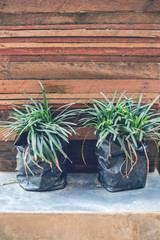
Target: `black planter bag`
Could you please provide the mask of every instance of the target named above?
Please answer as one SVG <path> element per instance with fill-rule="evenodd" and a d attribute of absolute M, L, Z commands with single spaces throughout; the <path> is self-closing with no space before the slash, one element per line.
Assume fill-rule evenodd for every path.
<path fill-rule="evenodd" d="M 112 136 L 108 136 L 99 148 L 96 148 L 96 153 L 98 160 L 98 180 L 101 185 L 109 191 L 113 192 L 127 190 L 136 189 L 145 187 L 147 176 L 148 171 L 148 167 L 146 155 L 145 152 L 144 152 L 144 147 L 148 156 L 148 147 L 146 143 L 147 142 L 143 142 L 143 148 L 141 144 L 138 148 L 134 148 L 137 154 L 138 159 L 137 162 L 128 176 L 124 177 L 125 173 L 126 166 L 126 162 L 124 162 L 126 158 L 125 152 L 121 150 L 121 147 L 118 141 L 119 140 L 114 141 L 112 140 Z M 129 158 L 127 167 L 129 172 L 131 165 Z M 132 156 L 134 161 L 136 159 L 134 153 Z M 127 151 L 128 149 L 127 144 L 125 144 Z"/>
<path fill-rule="evenodd" d="M 29 191 L 35 191 L 39 192 L 44 191 L 49 191 L 53 190 L 62 189 L 66 186 L 67 182 L 66 179 L 67 175 L 66 168 L 66 160 L 62 154 L 57 151 L 57 155 L 59 164 L 62 171 L 62 173 L 53 162 L 52 166 L 52 169 L 49 164 L 37 157 L 37 161 L 38 165 L 42 168 L 37 167 L 33 162 L 34 156 L 33 152 L 31 148 L 29 150 L 26 158 L 26 162 L 28 166 L 34 174 L 34 177 L 33 175 L 28 169 L 28 168 L 24 166 L 24 155 L 27 147 L 27 143 L 26 139 L 27 137 L 27 133 L 23 133 L 16 141 L 15 144 L 14 144 L 18 152 L 17 155 L 17 169 L 16 167 L 17 175 L 17 179 L 19 184 L 24 190 Z M 64 151 L 66 152 L 67 143 L 61 139 L 61 143 Z"/>

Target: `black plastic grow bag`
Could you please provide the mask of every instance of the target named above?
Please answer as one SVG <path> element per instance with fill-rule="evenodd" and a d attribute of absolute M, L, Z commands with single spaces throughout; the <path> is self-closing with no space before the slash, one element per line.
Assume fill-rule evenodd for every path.
<path fill-rule="evenodd" d="M 27 147 L 27 143 L 26 139 L 27 137 L 27 133 L 23 133 L 16 141 L 15 144 L 14 144 L 18 152 L 17 155 L 17 169 L 16 167 L 17 175 L 17 179 L 19 184 L 24 190 L 31 191 L 35 191 L 39 192 L 44 191 L 49 191 L 54 190 L 61 189 L 65 187 L 67 183 L 66 179 L 67 175 L 66 170 L 66 160 L 62 154 L 57 151 L 57 155 L 59 164 L 62 171 L 62 172 L 58 169 L 56 165 L 53 163 L 51 168 L 49 164 L 43 161 L 38 157 L 37 156 L 37 161 L 36 161 L 41 168 L 35 165 L 34 161 L 33 163 L 34 156 L 33 152 L 31 148 L 29 150 L 25 162 L 26 160 L 27 167 L 24 163 L 24 155 Z M 61 143 L 64 151 L 66 152 L 67 144 L 65 141 L 61 140 Z M 33 171 L 34 175 L 30 172 Z"/>
<path fill-rule="evenodd" d="M 128 172 L 129 172 L 131 165 L 131 163 L 128 159 L 127 163 L 126 160 L 125 162 L 126 156 L 119 143 L 118 140 L 114 141 L 112 139 L 112 135 L 111 135 L 107 137 L 99 148 L 96 148 L 96 153 L 98 160 L 98 180 L 101 185 L 109 191 L 113 192 L 127 190 L 136 189 L 145 187 L 147 176 L 148 171 L 148 167 L 146 155 L 145 152 L 144 152 L 144 147 L 148 156 L 148 147 L 146 143 L 147 142 L 143 142 L 143 148 L 141 144 L 137 149 L 134 145 L 134 148 L 137 154 L 137 162 L 130 173 L 129 174 L 125 176 L 126 168 L 127 166 Z M 132 156 L 133 158 L 134 163 L 136 159 L 134 154 Z M 127 150 L 128 150 L 127 143 L 125 145 Z M 96 137 L 99 138 L 99 136 Z"/>

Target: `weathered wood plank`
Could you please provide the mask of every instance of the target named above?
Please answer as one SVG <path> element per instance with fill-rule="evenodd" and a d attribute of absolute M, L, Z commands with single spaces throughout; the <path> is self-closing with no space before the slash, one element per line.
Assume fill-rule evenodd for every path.
<path fill-rule="evenodd" d="M 98 93 L 102 91 L 106 93 L 113 93 L 116 89 L 120 92 L 126 91 L 130 93 L 134 92 L 157 93 L 160 92 L 160 80 L 146 79 L 82 79 L 76 80 L 78 79 L 67 80 L 42 80 L 43 85 L 48 93 L 53 93 L 48 95 L 49 99 L 59 97 L 54 94 L 61 93 L 71 93 L 70 97 L 72 98 L 72 94 L 81 93 L 93 94 Z M 9 99 L 27 99 L 27 97 L 21 93 L 25 92 L 28 93 L 41 93 L 41 88 L 37 80 L 0 80 L 0 100 Z M 37 95 L 37 97 L 41 98 L 41 95 Z M 20 94 L 13 94 L 18 93 Z M 68 96 L 65 97 L 69 98 Z"/>
<path fill-rule="evenodd" d="M 96 50 L 99 48 L 160 48 L 160 42 L 158 43 L 133 43 L 135 42 L 129 43 L 111 43 L 113 42 L 107 43 L 33 43 L 35 42 L 31 43 L 7 43 L 5 42 L 0 44 L 0 48 L 1 50 L 10 49 L 14 49 L 27 48 L 27 50 L 31 49 L 32 48 L 39 48 L 40 52 L 41 50 L 41 48 L 45 48 L 46 50 L 49 48 L 96 48 Z M 97 54 L 98 56 L 98 53 Z"/>
<path fill-rule="evenodd" d="M 20 26 L 22 25 L 14 26 L 0 26 L 0 30 L 40 30 L 38 29 L 44 30 L 48 29 L 47 30 L 51 29 L 58 30 L 62 29 L 64 30 L 83 29 L 93 30 L 100 29 L 104 30 L 108 29 L 131 30 L 160 30 L 160 24 L 129 24 L 125 23 L 127 24 L 69 24 L 61 25 L 57 24 L 53 25 L 26 25 Z"/>
<path fill-rule="evenodd" d="M 96 62 L 38 62 L 40 63 L 34 62 L 2 62 L 0 65 L 0 79 L 60 79 L 65 77 L 67 79 L 80 79 L 84 78 L 85 79 L 110 78 L 115 79 L 113 78 L 120 79 L 142 79 L 142 78 L 146 79 L 150 78 L 151 79 L 159 79 L 160 75 L 160 63 L 153 63 L 119 62 L 100 62 L 102 63 Z"/>
<path fill-rule="evenodd" d="M 100 99 L 103 98 L 101 94 L 99 93 L 47 93 L 47 97 L 50 102 L 53 101 L 53 105 L 56 99 L 78 99 L 82 100 L 83 99 L 92 102 L 92 100 L 90 99 L 96 98 Z M 0 99 L 3 100 L 17 100 L 17 101 L 21 99 L 22 100 L 23 98 L 23 101 L 27 99 L 27 96 L 22 93 L 14 94 L 3 94 L 1 93 Z M 142 102 L 151 101 L 156 98 L 159 90 L 157 90 L 157 93 L 148 92 L 150 93 L 148 93 L 144 92 L 143 95 Z M 29 93 L 30 96 L 37 99 L 42 99 L 42 97 L 41 93 Z M 113 95 L 113 94 L 115 91 L 114 87 L 111 92 L 104 92 L 102 93 L 106 94 L 109 99 L 112 99 Z M 130 98 L 133 94 L 133 92 L 126 92 L 126 96 Z M 138 100 L 140 93 L 136 93 L 134 96 L 135 100 Z M 114 99 L 117 99 L 120 95 L 120 93 L 117 93 L 117 97 Z M 157 100 L 157 103 L 159 103 L 159 100 Z M 19 96 L 19 99 L 18 98 Z"/>
<path fill-rule="evenodd" d="M 15 158 L 15 151 L 13 145 L 13 141 L 8 141 L 6 144 L 5 142 L 0 140 L 0 161 L 5 160 L 14 160 Z"/>
<path fill-rule="evenodd" d="M 3 160 L 1 161 L 0 159 L 0 171 L 8 172 L 12 172 L 15 171 L 16 167 L 16 160 Z M 4 156 L 5 158 L 5 155 Z"/>
<path fill-rule="evenodd" d="M 17 151 L 15 150 L 13 150 L 13 141 L 11 141 L 5 142 L 0 140 L 0 171 L 15 171 L 16 165 L 16 155 Z M 0 139 L 2 139 L 1 136 Z"/>
<path fill-rule="evenodd" d="M 129 36 L 136 37 L 151 37 L 155 38 L 160 37 L 160 31 L 158 30 L 112 30 L 108 29 L 104 30 L 97 30 L 79 29 L 75 29 L 73 30 L 0 30 L 0 37 L 4 37 L 2 38 L 9 37 L 49 37 L 62 36 L 67 37 L 72 36 L 85 36 L 89 37 L 93 36 L 108 37 L 131 37 Z"/>
<path fill-rule="evenodd" d="M 140 1 L 138 0 L 132 1 L 134 0 L 128 0 L 127 2 L 123 0 L 112 1 L 106 0 L 101 0 L 97 1 L 97 0 L 88 1 L 84 0 L 76 1 L 71 0 L 67 1 L 63 0 L 55 1 L 53 2 L 49 0 L 44 1 L 34 0 L 34 2 L 31 0 L 25 1 L 25 3 L 21 1 L 15 0 L 1 0 L 0 5 L 0 12 L 3 13 L 12 13 L 33 12 L 50 12 L 71 11 L 79 12 L 82 11 L 160 11 L 160 7 L 159 0 L 152 1 L 148 0 L 144 0 Z"/>
<path fill-rule="evenodd" d="M 0 43 L 160 43 L 160 38 L 142 37 L 135 38 L 137 37 L 132 38 L 132 36 L 128 37 L 98 37 L 100 36 L 92 37 L 83 37 L 79 36 L 81 37 L 26 37 L 4 38 L 0 38 Z"/>
<path fill-rule="evenodd" d="M 90 99 L 86 98 L 87 99 L 83 98 L 84 99 L 76 98 L 63 98 L 63 95 L 62 98 L 58 98 L 54 99 L 54 103 L 53 104 L 53 99 L 49 99 L 48 102 L 51 105 L 58 105 L 59 107 L 65 104 L 73 103 L 74 102 L 79 102 L 77 101 L 82 100 L 84 104 L 85 103 L 92 103 Z M 11 109 L 13 105 L 20 105 L 24 104 L 24 98 L 23 100 L 19 99 L 17 101 L 17 99 L 15 100 L 0 100 L 0 104 L 1 106 L 2 104 L 4 111 L 6 106 L 7 110 L 9 108 Z M 146 98 L 144 102 L 145 103 L 150 103 L 153 98 L 152 99 L 148 99 Z M 31 103 L 31 101 L 29 100 L 25 100 L 26 103 Z M 158 105 L 154 108 L 160 108 L 159 104 L 156 104 Z"/>
<path fill-rule="evenodd" d="M 103 47 L 56 47 L 34 48 L 1 48 L 0 51 L 0 55 L 27 55 L 76 55 L 121 55 L 119 56 L 126 55 L 135 56 L 135 55 L 139 56 L 143 55 L 144 56 L 160 56 L 160 48 L 146 48 L 134 47 L 128 48 L 122 47 L 122 49 L 119 43 L 120 48 L 116 47 L 107 48 Z"/>
<path fill-rule="evenodd" d="M 31 56 L 25 55 L 8 55 L 6 56 L 0 56 L 0 60 L 1 64 L 3 62 L 156 62 L 160 62 L 160 56 L 123 56 L 125 55 L 120 56 L 92 55 L 87 55 L 89 56 L 83 55 L 55 55 L 57 56 L 51 55 L 29 55 Z"/>
<path fill-rule="evenodd" d="M 91 99 L 95 98 L 100 99 L 101 97 L 100 92 L 99 94 L 93 93 L 95 94 L 83 94 L 85 93 L 79 94 L 55 94 L 55 99 L 53 96 L 53 98 L 48 100 L 49 104 L 52 108 L 52 109 L 56 109 L 63 106 L 65 104 L 74 102 L 75 104 L 70 107 L 73 109 L 81 109 L 85 107 L 84 103 L 92 104 L 92 100 Z M 23 102 L 27 102 L 31 103 L 31 102 L 25 99 L 21 99 L 13 100 L 15 99 L 10 99 L 8 100 L 1 100 L 0 105 L 0 111 L 7 111 L 12 109 L 13 108 L 13 104 L 17 106 L 21 106 L 25 103 Z M 153 93 L 144 93 L 143 96 L 143 103 L 151 103 L 157 96 L 157 94 Z M 157 100 L 155 104 L 151 107 L 154 109 L 160 109 L 160 104 L 158 100 Z M 112 99 L 113 95 L 113 93 L 106 93 L 104 91 L 104 94 L 106 94 L 109 99 Z M 130 97 L 134 94 L 132 93 L 126 93 L 126 96 Z M 139 94 L 135 96 L 135 100 L 138 101 L 139 97 Z M 32 96 L 35 97 L 37 96 L 33 94 Z M 117 96 L 119 96 L 118 93 Z"/>
<path fill-rule="evenodd" d="M 6 13 L 0 14 L 0 24 L 1 26 L 5 26 L 28 25 L 39 25 L 44 24 L 42 25 L 67 24 L 120 24 L 159 24 L 160 22 L 160 16 L 159 12 L 138 12 L 123 11 L 125 12 L 120 11 L 102 12 L 96 12 L 70 13 L 51 13 L 50 11 L 46 13 L 38 13 L 36 9 L 36 12 L 30 13 L 25 13 L 27 12 L 11 14 Z"/>
<path fill-rule="evenodd" d="M 148 143 L 149 151 L 149 160 L 150 158 L 149 165 L 149 170 L 150 172 L 154 172 L 156 164 L 157 159 L 157 155 L 158 149 L 156 143 L 152 140 L 148 140 L 147 143 Z"/>
<path fill-rule="evenodd" d="M 61 105 L 75 102 L 80 103 L 78 102 L 88 103 L 92 103 L 92 101 L 91 99 L 86 97 L 86 99 L 84 94 L 72 94 L 68 95 L 68 99 L 64 94 L 59 95 L 59 99 L 56 93 L 55 97 L 56 98 L 48 99 L 48 103 L 52 106 L 52 104 L 55 108 L 56 106 L 58 107 L 63 106 Z M 4 110 L 7 109 L 11 109 L 13 105 L 21 105 L 25 103 L 23 102 L 30 103 L 31 103 L 31 101 L 26 99 L 7 99 L 5 100 L 0 100 L 0 107 L 2 106 Z M 143 103 L 149 103 L 155 99 L 154 95 L 151 93 L 149 93 L 150 97 L 148 95 L 147 97 L 143 99 Z M 157 104 L 154 105 L 155 110 L 160 108 L 160 106 L 157 99 Z M 98 95 L 94 94 L 93 97 L 94 98 L 99 98 Z M 79 108 L 85 107 L 80 104 Z M 105 91 L 104 94 L 106 94 Z M 133 94 L 133 93 L 134 92 L 130 93 Z M 108 94 L 107 95 L 108 97 Z"/>

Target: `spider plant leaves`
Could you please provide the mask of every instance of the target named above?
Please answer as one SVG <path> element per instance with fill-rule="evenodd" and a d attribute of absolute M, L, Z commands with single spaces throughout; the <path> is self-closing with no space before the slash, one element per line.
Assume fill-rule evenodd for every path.
<path fill-rule="evenodd" d="M 22 115 L 24 113 L 18 109 L 14 107 L 12 108 L 14 111 L 15 112 L 11 113 L 11 115 L 15 114 L 13 115 L 19 116 L 19 114 Z"/>
<path fill-rule="evenodd" d="M 136 115 L 135 122 L 135 128 L 137 128 L 139 121 L 138 115 L 137 117 Z"/>
<path fill-rule="evenodd" d="M 126 136 L 125 139 L 131 141 L 133 145 L 138 146 L 138 142 L 141 142 L 148 137 L 152 136 L 155 138 L 156 131 L 160 130 L 160 118 L 159 114 L 152 109 L 151 108 L 157 100 L 159 96 L 154 99 L 152 103 L 148 104 L 143 104 L 142 101 L 143 93 L 140 94 L 138 102 L 134 101 L 134 93 L 129 99 L 125 95 L 124 91 L 117 100 L 116 97 L 117 92 L 116 90 L 111 101 L 102 93 L 101 93 L 104 98 L 104 100 L 93 99 L 93 106 L 82 110 L 82 117 L 80 123 L 84 126 L 90 127 L 94 126 L 99 133 L 99 137 L 97 145 L 98 146 L 103 143 L 104 139 L 110 134 L 113 135 L 113 139 L 114 141 L 118 140 L 121 144 L 122 149 L 126 152 L 126 150 L 122 142 L 124 143 L 122 137 Z M 122 141 L 118 138 L 121 137 Z M 160 135 L 160 133 L 157 134 Z"/>
<path fill-rule="evenodd" d="M 29 95 L 26 93 L 24 93 L 33 103 L 37 108 L 38 110 L 38 105 L 36 101 Z"/>
<path fill-rule="evenodd" d="M 103 96 L 107 103 L 108 102 L 110 105 L 111 101 L 101 92 L 100 92 L 102 96 Z"/>
<path fill-rule="evenodd" d="M 51 141 L 54 146 L 54 148 L 60 150 L 58 149 L 62 149 L 62 146 L 60 142 L 57 142 L 57 138 L 58 137 L 54 136 L 48 132 L 47 134 L 48 138 L 50 144 Z"/>
<path fill-rule="evenodd" d="M 116 104 L 117 107 L 120 103 L 122 99 L 125 95 L 126 91 L 124 91 L 119 98 Z"/>
<path fill-rule="evenodd" d="M 151 102 L 146 110 L 147 111 L 142 112 L 140 119 L 145 116 L 146 116 L 146 115 L 149 111 L 153 105 L 160 97 L 160 95 L 159 95 Z"/>
<path fill-rule="evenodd" d="M 40 157 L 44 161 L 50 164 L 54 162 L 60 171 L 58 163 L 57 155 L 57 151 L 61 153 L 65 158 L 67 154 L 63 151 L 60 139 L 62 139 L 66 142 L 68 142 L 68 136 L 76 133 L 73 127 L 76 125 L 73 121 L 73 119 L 78 111 L 74 109 L 70 110 L 69 108 L 75 103 L 65 105 L 52 112 L 51 111 L 51 105 L 49 108 L 45 90 L 41 82 L 39 81 L 42 91 L 43 102 L 35 100 L 27 94 L 25 95 L 31 100 L 32 104 L 24 103 L 21 108 L 13 106 L 13 113 L 9 116 L 10 121 L 6 121 L 0 122 L 4 136 L 7 140 L 8 137 L 21 135 L 22 133 L 27 132 L 27 144 L 31 146 L 33 151 L 34 155 Z"/>
<path fill-rule="evenodd" d="M 46 93 L 44 88 L 41 82 L 39 81 L 38 81 L 42 89 L 43 95 L 43 102 L 44 108 L 47 112 L 49 108 L 48 105 L 47 98 L 46 97 Z"/>

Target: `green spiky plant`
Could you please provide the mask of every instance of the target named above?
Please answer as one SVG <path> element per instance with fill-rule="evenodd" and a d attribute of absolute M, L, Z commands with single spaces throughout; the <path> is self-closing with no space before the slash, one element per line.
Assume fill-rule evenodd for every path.
<path fill-rule="evenodd" d="M 82 110 L 82 117 L 80 121 L 84 127 L 94 127 L 96 131 L 95 132 L 98 136 L 97 147 L 99 148 L 103 142 L 108 136 L 112 136 L 113 141 L 118 140 L 122 150 L 124 151 L 127 159 L 129 158 L 131 162 L 131 166 L 129 170 L 126 170 L 125 175 L 121 172 L 122 176 L 128 177 L 134 166 L 137 162 L 137 155 L 135 149 L 141 144 L 148 160 L 147 152 L 145 150 L 143 143 L 147 138 L 151 138 L 155 141 L 157 141 L 160 135 L 158 132 L 160 128 L 160 118 L 158 113 L 151 109 L 153 105 L 159 97 L 158 95 L 150 104 L 142 104 L 142 98 L 143 94 L 140 95 L 138 102 L 135 101 L 133 96 L 129 98 L 125 97 L 125 92 L 121 94 L 119 98 L 116 101 L 116 91 L 111 101 L 102 93 L 101 93 L 104 98 L 104 100 L 93 99 L 93 106 L 86 105 L 87 108 Z M 133 161 L 133 154 L 135 157 L 135 161 Z"/>
<path fill-rule="evenodd" d="M 29 153 L 29 149 L 32 148 L 34 155 L 33 163 L 40 167 L 37 163 L 37 156 L 47 163 L 52 167 L 52 161 L 57 167 L 61 171 L 59 164 L 57 154 L 57 150 L 66 158 L 68 158 L 66 154 L 63 150 L 62 145 L 60 139 L 62 139 L 66 142 L 68 142 L 68 136 L 76 133 L 73 127 L 76 124 L 70 121 L 74 118 L 76 113 L 75 110 L 69 110 L 69 107 L 73 104 L 69 104 L 59 108 L 52 112 L 51 109 L 51 105 L 49 108 L 48 104 L 45 90 L 41 82 L 39 81 L 42 91 L 43 103 L 35 100 L 30 96 L 26 94 L 31 101 L 33 103 L 31 104 L 24 103 L 22 107 L 13 107 L 13 111 L 10 115 L 8 121 L 1 121 L 0 124 L 1 130 L 3 134 L 6 141 L 12 138 L 16 138 L 15 139 L 23 133 L 27 133 L 27 143 L 26 150 L 24 156 L 24 164 L 27 169 L 34 175 L 32 171 L 27 165 L 25 159 Z"/>

